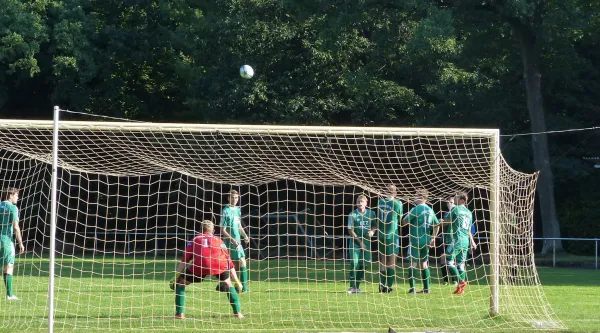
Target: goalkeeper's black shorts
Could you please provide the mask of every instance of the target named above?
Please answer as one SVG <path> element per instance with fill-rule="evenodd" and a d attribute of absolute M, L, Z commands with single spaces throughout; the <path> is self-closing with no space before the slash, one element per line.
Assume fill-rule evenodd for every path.
<path fill-rule="evenodd" d="M 192 273 L 189 269 L 190 268 L 186 268 L 185 272 L 180 276 L 186 281 L 190 283 L 194 283 L 201 282 L 209 275 L 203 275 L 199 276 Z M 231 271 L 227 270 L 219 274 L 214 274 L 213 276 L 217 277 L 220 281 L 224 281 L 230 278 L 230 272 Z"/>

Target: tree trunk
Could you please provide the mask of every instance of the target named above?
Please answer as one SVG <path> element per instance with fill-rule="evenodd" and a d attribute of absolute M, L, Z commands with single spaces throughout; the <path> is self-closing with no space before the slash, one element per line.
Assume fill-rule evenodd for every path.
<path fill-rule="evenodd" d="M 542 132 L 546 131 L 545 115 L 542 98 L 541 85 L 541 74 L 539 68 L 539 53 L 535 34 L 530 27 L 516 19 L 510 22 L 520 44 L 522 60 L 524 67 L 524 75 L 526 87 L 527 103 L 531 124 L 531 132 Z M 537 187 L 541 210 L 543 234 L 544 238 L 560 238 L 560 229 L 556 212 L 553 181 L 547 138 L 547 134 L 532 135 L 532 144 L 535 168 L 540 171 Z M 554 249 L 562 251 L 562 242 L 558 240 L 554 241 L 545 241 L 542 251 L 542 255 Z"/>

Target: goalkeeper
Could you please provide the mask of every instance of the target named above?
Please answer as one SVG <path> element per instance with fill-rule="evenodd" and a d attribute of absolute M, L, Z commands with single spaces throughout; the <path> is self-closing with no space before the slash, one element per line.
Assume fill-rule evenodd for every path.
<path fill-rule="evenodd" d="M 219 237 L 213 235 L 214 231 L 214 224 L 208 220 L 202 221 L 202 233 L 198 235 L 191 241 L 187 245 L 181 261 L 178 265 L 176 271 L 176 278 L 174 279 L 175 289 L 175 303 L 176 313 L 175 318 L 184 319 L 185 295 L 185 287 L 191 283 L 202 282 L 206 276 L 212 275 L 217 277 L 227 288 L 227 296 L 235 317 L 238 318 L 244 318 L 241 309 L 238 293 L 232 282 L 230 274 L 233 276 L 239 289 L 240 287 L 227 247 Z"/>

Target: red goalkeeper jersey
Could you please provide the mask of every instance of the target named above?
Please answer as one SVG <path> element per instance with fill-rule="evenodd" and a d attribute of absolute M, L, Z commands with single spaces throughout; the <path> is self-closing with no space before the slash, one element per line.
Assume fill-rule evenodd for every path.
<path fill-rule="evenodd" d="M 198 276 L 213 275 L 219 274 L 230 269 L 233 265 L 231 261 L 229 253 L 225 244 L 220 238 L 210 234 L 199 234 L 191 241 L 187 243 L 186 249 L 181 261 L 188 263 L 193 259 L 193 261 L 189 267 L 191 273 Z"/>

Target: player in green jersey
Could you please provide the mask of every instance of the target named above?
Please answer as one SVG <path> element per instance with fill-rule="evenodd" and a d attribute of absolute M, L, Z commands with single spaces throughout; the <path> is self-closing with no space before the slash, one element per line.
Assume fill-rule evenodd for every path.
<path fill-rule="evenodd" d="M 387 188 L 386 197 L 379 199 L 377 207 L 378 211 L 378 224 L 377 228 L 378 236 L 378 244 L 380 279 L 379 291 L 383 293 L 388 293 L 392 291 L 392 287 L 395 281 L 395 272 L 396 258 L 399 251 L 399 240 L 398 223 L 403 213 L 402 202 L 394 197 L 397 195 L 397 189 L 395 185 L 391 184 Z"/>
<path fill-rule="evenodd" d="M 469 247 L 476 249 L 477 246 L 470 231 L 473 220 L 472 212 L 466 206 L 468 198 L 466 193 L 462 192 L 455 195 L 455 206 L 451 212 L 450 216 L 453 233 L 453 253 L 447 260 L 447 265 L 450 272 L 450 276 L 457 277 L 458 281 L 457 289 L 452 294 L 464 294 L 464 289 L 467 285 L 466 277 L 465 264 Z"/>
<path fill-rule="evenodd" d="M 0 203 L 0 261 L 3 268 L 3 276 L 6 289 L 6 300 L 13 301 L 20 299 L 13 294 L 12 284 L 15 258 L 15 246 L 13 242 L 13 231 L 18 242 L 20 253 L 24 253 L 25 250 L 23 245 L 21 231 L 18 222 L 19 218 L 18 209 L 16 206 L 19 198 L 19 190 L 15 188 L 9 188 L 5 190 L 4 199 L 6 200 Z"/>
<path fill-rule="evenodd" d="M 435 239 L 439 230 L 439 221 L 431 207 L 426 204 L 427 194 L 424 190 L 417 192 L 414 201 L 415 207 L 412 208 L 406 216 L 403 221 L 409 224 L 410 254 L 409 285 L 410 285 L 409 294 L 415 294 L 415 277 L 418 263 L 420 266 L 421 276 L 424 288 L 419 293 L 430 294 L 430 270 L 428 266 L 429 254 L 429 249 L 435 245 Z"/>
<path fill-rule="evenodd" d="M 239 193 L 235 190 L 231 190 L 229 193 L 229 204 L 223 208 L 221 215 L 221 229 L 222 237 L 228 247 L 233 262 L 234 262 L 236 270 L 240 273 L 242 285 L 242 292 L 248 292 L 248 273 L 244 250 L 241 244 L 242 236 L 245 243 L 249 244 L 250 240 L 241 223 L 241 214 L 240 207 L 236 206 L 239 200 Z M 217 290 L 222 291 L 224 290 L 223 285 L 219 283 Z"/>
<path fill-rule="evenodd" d="M 447 212 L 443 214 L 441 222 L 443 224 L 442 231 L 443 248 L 443 252 L 440 256 L 440 262 L 444 284 L 445 285 L 449 284 L 450 279 L 448 273 L 446 262 L 448 258 L 452 255 L 453 251 L 453 236 L 452 227 L 451 223 L 443 223 L 447 221 L 451 222 L 450 216 L 451 212 L 455 205 L 454 202 L 454 195 L 446 200 Z M 451 279 L 453 283 L 457 283 L 455 276 Z"/>
<path fill-rule="evenodd" d="M 349 246 L 351 263 L 350 264 L 349 273 L 350 287 L 347 292 L 350 294 L 361 293 L 359 286 L 364 277 L 366 263 L 371 262 L 371 244 L 370 240 L 374 233 L 372 229 L 376 221 L 376 216 L 374 212 L 367 208 L 368 198 L 364 195 L 359 195 L 356 202 L 357 208 L 348 215 L 348 221 L 347 225 L 348 231 L 352 239 Z"/>

